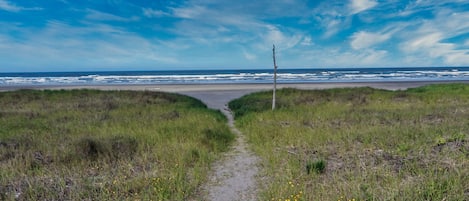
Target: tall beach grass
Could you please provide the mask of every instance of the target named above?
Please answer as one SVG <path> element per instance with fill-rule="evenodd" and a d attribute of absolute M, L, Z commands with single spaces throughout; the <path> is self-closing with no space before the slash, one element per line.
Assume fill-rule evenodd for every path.
<path fill-rule="evenodd" d="M 228 105 L 234 111 L 238 126 L 246 136 L 254 151 L 262 158 L 263 174 L 267 183 L 262 192 L 262 200 L 428 200 L 469 200 L 469 85 L 461 84 L 430 85 L 402 91 L 390 91 L 368 88 L 358 88 L 315 90 L 282 89 L 277 92 L 277 110 L 271 111 L 271 92 L 261 92 L 248 95 L 232 102 Z"/>
<path fill-rule="evenodd" d="M 211 163 L 227 148 L 234 138 L 226 124 L 226 119 L 220 112 L 208 109 L 200 101 L 184 96 L 166 93 L 137 91 L 55 90 L 36 91 L 32 89 L 0 93 L 0 200 L 184 200 L 197 195 L 196 189 L 205 181 Z"/>

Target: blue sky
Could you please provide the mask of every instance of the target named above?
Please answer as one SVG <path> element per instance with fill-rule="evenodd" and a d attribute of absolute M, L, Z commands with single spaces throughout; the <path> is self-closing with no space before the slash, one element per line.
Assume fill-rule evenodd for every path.
<path fill-rule="evenodd" d="M 277 45 L 277 60 L 279 68 L 356 67 L 409 67 L 432 66 L 469 66 L 469 0 L 410 0 L 406 1 L 386 0 L 318 0 L 314 1 L 296 0 L 175 0 L 99 0 L 43 0 L 39 1 L 23 0 L 0 0 L 0 72 L 39 71 L 137 70 L 210 69 L 229 69 L 272 68 L 272 44 Z"/>

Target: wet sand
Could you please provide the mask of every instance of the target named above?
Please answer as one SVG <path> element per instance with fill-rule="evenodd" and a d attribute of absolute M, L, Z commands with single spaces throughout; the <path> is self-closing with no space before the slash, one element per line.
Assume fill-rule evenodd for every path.
<path fill-rule="evenodd" d="M 272 83 L 249 83 L 247 84 L 237 83 L 235 84 L 130 84 L 94 85 L 40 85 L 18 86 L 0 86 L 0 90 L 29 89 L 71 89 L 88 88 L 108 90 L 159 90 L 176 92 L 187 91 L 206 91 L 229 90 L 267 90 L 272 89 Z M 366 86 L 376 88 L 388 89 L 390 90 L 403 89 L 417 87 L 431 84 L 454 83 L 469 83 L 469 80 L 462 80 L 460 81 L 405 81 L 383 82 L 328 82 L 306 83 L 281 83 L 277 84 L 277 88 L 288 88 L 311 89 L 341 88 L 346 87 L 362 87 Z"/>
<path fill-rule="evenodd" d="M 272 84 L 160 84 L 162 85 L 155 84 L 153 85 L 82 85 L 46 86 L 37 86 L 33 85 L 29 86 L 0 86 L 0 92 L 5 91 L 23 89 L 88 89 L 111 90 L 136 90 L 159 91 L 184 94 L 197 98 L 204 102 L 209 108 L 218 109 L 222 109 L 229 101 L 253 92 L 269 90 L 273 89 Z M 349 87 L 370 87 L 391 90 L 404 90 L 408 88 L 412 88 L 431 84 L 446 83 L 469 83 L 469 79 L 465 81 L 436 81 L 388 82 L 370 82 L 324 83 L 302 83 L 280 84 L 276 85 L 278 89 L 285 88 L 310 89 L 348 88 Z"/>

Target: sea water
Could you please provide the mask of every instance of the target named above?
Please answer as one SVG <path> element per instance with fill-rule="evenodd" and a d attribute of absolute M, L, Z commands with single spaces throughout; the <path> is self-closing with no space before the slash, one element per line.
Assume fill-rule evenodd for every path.
<path fill-rule="evenodd" d="M 167 71 L 114 71 L 92 72 L 39 72 L 17 73 L 0 73 L 0 86 L 54 85 L 96 85 L 141 84 L 225 84 L 248 83 L 271 83 L 273 80 L 273 69 L 258 69 L 248 70 L 244 69 L 242 70 L 189 70 Z M 277 76 L 277 83 L 304 83 L 327 82 L 375 82 L 398 81 L 452 81 L 469 80 L 469 67 L 420 67 L 418 68 L 362 68 L 302 69 L 279 69 Z"/>

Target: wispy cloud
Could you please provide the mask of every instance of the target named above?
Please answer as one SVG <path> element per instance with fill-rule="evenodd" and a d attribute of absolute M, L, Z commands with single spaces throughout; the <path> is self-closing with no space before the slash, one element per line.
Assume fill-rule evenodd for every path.
<path fill-rule="evenodd" d="M 372 8 L 379 4 L 374 0 L 350 0 L 350 6 L 351 14 L 356 14 Z"/>
<path fill-rule="evenodd" d="M 36 7 L 29 8 L 25 7 L 18 6 L 9 2 L 5 0 L 0 0 L 0 9 L 3 10 L 11 12 L 17 12 L 25 10 L 42 10 L 42 8 Z"/>
<path fill-rule="evenodd" d="M 435 19 L 425 21 L 414 31 L 407 30 L 405 34 L 409 36 L 409 38 L 403 41 L 400 46 L 403 51 L 417 56 L 426 56 L 435 59 L 441 58 L 445 65 L 469 65 L 469 49 L 465 48 L 460 44 L 447 41 L 453 38 L 469 33 L 469 12 L 457 13 L 450 12 L 446 10 L 442 10 L 436 15 Z"/>
<path fill-rule="evenodd" d="M 430 11 L 430 12 L 450 7 L 456 11 L 457 10 L 463 11 L 468 9 L 464 7 L 469 6 L 469 2 L 465 0 L 446 0 L 432 1 L 420 0 L 416 0 L 414 1 L 409 1 L 405 7 L 404 9 L 397 13 L 398 15 L 403 16 L 408 16 L 422 12 L 426 12 Z"/>
<path fill-rule="evenodd" d="M 245 50 L 243 50 L 243 54 L 245 59 L 250 60 L 256 60 L 257 58 L 257 56 L 255 54 L 249 53 Z"/>
<path fill-rule="evenodd" d="M 369 66 L 375 66 L 373 67 L 380 66 L 386 66 L 386 61 L 385 57 L 388 55 L 388 51 L 384 50 L 368 50 L 359 54 L 357 58 L 359 59 L 358 65 Z"/>
<path fill-rule="evenodd" d="M 40 65 L 47 66 L 121 66 L 154 66 L 163 67 L 174 66 L 217 67 L 230 65 L 234 67 L 253 67 L 270 65 L 272 44 L 276 45 L 280 62 L 287 67 L 318 67 L 382 66 L 469 65 L 469 41 L 467 37 L 469 30 L 469 2 L 462 0 L 425 1 L 421 0 L 392 1 L 364 0 L 321 0 L 315 1 L 293 0 L 249 0 L 229 1 L 207 0 L 163 1 L 154 2 L 144 1 L 139 2 L 124 0 L 114 1 L 73 1 L 57 0 L 53 2 L 0 0 L 0 12 L 10 12 L 7 17 L 0 19 L 0 66 Z M 23 12 L 43 5 L 46 12 Z M 65 12 L 52 12 L 61 9 Z"/>
<path fill-rule="evenodd" d="M 12 12 L 17 12 L 21 10 L 22 10 L 22 8 L 12 4 L 5 0 L 0 0 L 0 9 L 1 9 Z"/>
<path fill-rule="evenodd" d="M 122 17 L 108 13 L 97 11 L 98 10 L 87 9 L 86 13 L 87 11 L 86 19 L 90 20 L 103 21 L 114 21 L 127 22 L 134 21 L 138 20 L 138 17 L 134 16 L 129 18 L 123 17 Z"/>
<path fill-rule="evenodd" d="M 404 51 L 419 51 L 424 49 L 425 48 L 429 48 L 433 47 L 440 42 L 442 38 L 442 34 L 440 33 L 429 33 L 431 34 L 424 35 L 420 35 L 415 38 L 404 43 L 403 44 Z"/>
<path fill-rule="evenodd" d="M 274 26 L 269 25 L 268 27 L 268 31 L 266 33 L 264 37 L 266 39 L 264 39 L 266 43 L 274 43 L 276 44 L 283 49 L 288 49 L 293 47 L 299 43 L 300 43 L 303 37 L 301 34 L 297 34 L 293 33 L 288 35 L 284 32 L 281 31 L 281 30 Z"/>
<path fill-rule="evenodd" d="M 340 3 L 335 2 L 337 1 L 323 1 L 313 9 L 313 19 L 317 22 L 322 26 L 322 35 L 325 40 L 337 34 L 338 33 L 351 27 L 352 20 L 351 16 L 354 14 L 350 11 L 353 6 L 353 1 L 349 1 L 348 4 Z"/>
<path fill-rule="evenodd" d="M 331 18 L 323 20 L 323 24 L 325 24 L 325 27 L 324 38 L 328 38 L 334 35 L 345 28 L 349 26 L 349 18 L 345 17 L 339 17 L 337 18 Z"/>
<path fill-rule="evenodd" d="M 455 44 L 451 43 L 446 43 L 441 41 L 441 34 L 430 34 L 422 38 L 411 41 L 409 45 L 411 51 L 418 54 L 418 53 L 423 54 L 431 58 L 442 58 L 446 65 L 469 65 L 469 49 L 458 49 Z"/>
<path fill-rule="evenodd" d="M 392 62 L 389 61 L 389 52 L 384 50 L 375 50 L 369 49 L 361 51 L 354 51 L 342 50 L 338 48 L 329 48 L 325 49 L 322 47 L 317 47 L 319 48 L 303 50 L 299 52 L 294 52 L 300 56 L 295 60 L 300 60 L 300 62 L 296 61 L 290 61 L 297 66 L 300 66 L 306 62 L 308 62 L 307 66 L 324 67 L 346 67 L 344 68 L 353 67 L 379 67 L 392 66 Z"/>
<path fill-rule="evenodd" d="M 309 36 L 305 36 L 301 42 L 301 45 L 306 46 L 310 46 L 314 45 L 314 43 L 311 37 Z"/>
<path fill-rule="evenodd" d="M 351 37 L 351 39 L 352 39 L 350 44 L 352 48 L 356 50 L 361 49 L 372 47 L 372 46 L 383 42 L 388 40 L 390 38 L 390 34 L 388 33 L 386 34 L 372 33 L 364 31 L 354 33 Z"/>
<path fill-rule="evenodd" d="M 166 16 L 170 16 L 170 14 L 161 10 L 157 10 L 150 8 L 142 8 L 142 9 L 144 16 L 149 17 L 147 18 L 159 17 Z"/>
<path fill-rule="evenodd" d="M 172 11 L 173 15 L 176 17 L 190 19 L 205 18 L 208 16 L 206 15 L 209 11 L 209 10 L 203 6 L 195 5 L 196 6 L 184 7 L 173 8 Z"/>
<path fill-rule="evenodd" d="M 90 24 L 86 27 L 74 27 L 59 21 L 50 21 L 44 29 L 31 32 L 26 32 L 22 33 L 27 40 L 19 42 L 10 37 L 0 37 L 3 45 L 0 45 L 1 60 L 10 62 L 3 63 L 11 67 L 20 66 L 28 62 L 34 61 L 36 68 L 40 68 L 46 65 L 50 68 L 63 68 L 62 70 L 69 68 L 93 69 L 98 68 L 104 69 L 115 67 L 131 66 L 136 63 L 139 63 L 139 67 L 146 67 L 155 65 L 155 63 L 174 64 L 179 62 L 156 41 L 152 41 L 118 28 L 100 24 Z M 17 29 L 12 25 L 3 28 L 10 29 Z"/>
<path fill-rule="evenodd" d="M 184 19 L 174 24 L 170 29 L 173 34 L 189 39 L 192 43 L 203 44 L 206 48 L 212 48 L 217 49 L 221 46 L 237 44 L 236 45 L 224 51 L 230 52 L 232 48 L 236 49 L 243 48 L 247 48 L 257 52 L 266 50 L 274 43 L 282 49 L 286 49 L 291 48 L 301 42 L 303 35 L 300 31 L 269 23 L 254 15 L 247 9 L 243 9 L 235 7 L 230 7 L 218 1 L 205 1 L 202 3 L 190 3 L 171 8 L 171 13 L 174 17 Z M 244 57 L 253 60 L 258 57 L 251 56 L 255 54 L 246 54 L 246 51 L 241 49 Z M 234 3 L 228 5 L 239 5 Z M 207 7 L 208 3 L 212 7 Z"/>

